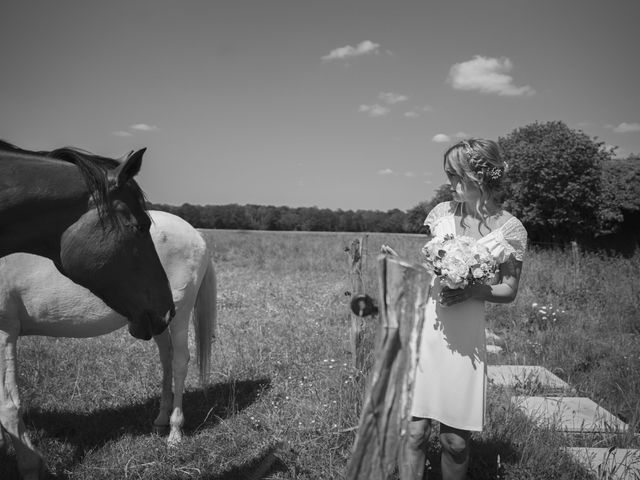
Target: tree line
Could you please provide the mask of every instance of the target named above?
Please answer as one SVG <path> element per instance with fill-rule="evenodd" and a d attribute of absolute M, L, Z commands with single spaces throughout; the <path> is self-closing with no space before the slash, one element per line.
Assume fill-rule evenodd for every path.
<path fill-rule="evenodd" d="M 242 205 L 235 204 L 219 205 L 194 205 L 186 203 L 180 206 L 175 206 L 160 204 L 151 204 L 150 208 L 169 212 L 179 216 L 198 228 L 258 230 L 297 231 L 360 232 L 410 232 L 412 227 L 407 221 L 407 214 L 401 210 L 397 209 L 387 211 L 353 210 L 339 210 L 321 209 L 317 207 L 302 207 L 294 208 L 286 206 Z"/>
<path fill-rule="evenodd" d="M 585 245 L 622 247 L 634 247 L 640 241 L 640 155 L 629 155 L 626 159 L 614 158 L 615 150 L 580 131 L 572 130 L 564 122 L 555 121 L 543 123 L 535 123 L 515 129 L 507 135 L 498 139 L 504 158 L 509 166 L 505 175 L 501 195 L 505 208 L 520 219 L 527 229 L 531 241 L 539 243 L 562 244 L 575 240 Z M 179 206 L 150 203 L 150 208 L 167 211 L 182 217 L 197 228 L 302 231 L 420 233 L 424 231 L 422 224 L 427 214 L 437 203 L 452 199 L 448 185 L 440 185 L 431 199 L 420 203 L 406 212 L 396 209 L 386 211 L 321 209 L 316 207 L 301 207 L 250 205 L 193 205 L 186 203 Z"/>

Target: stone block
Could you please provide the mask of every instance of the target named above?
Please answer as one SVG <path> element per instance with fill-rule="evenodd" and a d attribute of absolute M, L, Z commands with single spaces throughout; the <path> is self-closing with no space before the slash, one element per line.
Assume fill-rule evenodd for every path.
<path fill-rule="evenodd" d="M 519 388 L 532 391 L 539 392 L 543 391 L 547 392 L 552 391 L 555 393 L 560 392 L 572 392 L 573 390 L 571 386 L 545 368 L 540 366 L 504 365 L 489 365 L 487 368 L 487 374 L 488 380 L 496 385 L 501 386 Z"/>
<path fill-rule="evenodd" d="M 569 433 L 611 433 L 622 432 L 628 429 L 628 425 L 588 398 L 584 397 L 538 397 L 512 396 L 511 401 L 539 426 L 552 428 Z"/>

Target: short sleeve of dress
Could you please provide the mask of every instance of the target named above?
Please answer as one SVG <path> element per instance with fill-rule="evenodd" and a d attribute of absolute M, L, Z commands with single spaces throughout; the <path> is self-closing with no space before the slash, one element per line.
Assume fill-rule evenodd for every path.
<path fill-rule="evenodd" d="M 513 254 L 516 260 L 523 261 L 527 244 L 527 232 L 525 228 L 517 218 L 513 217 L 504 225 L 503 232 L 503 236 L 507 244 L 508 255 Z"/>
<path fill-rule="evenodd" d="M 444 216 L 450 214 L 451 208 L 451 202 L 443 202 L 436 205 L 429 213 L 424 221 L 424 225 L 429 227 L 430 231 L 433 233 L 437 225 Z"/>

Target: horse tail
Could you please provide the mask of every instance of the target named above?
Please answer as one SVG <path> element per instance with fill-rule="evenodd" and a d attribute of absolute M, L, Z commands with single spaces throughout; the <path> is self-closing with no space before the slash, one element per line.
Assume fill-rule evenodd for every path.
<path fill-rule="evenodd" d="M 194 308 L 193 317 L 197 358 L 201 385 L 205 386 L 209 378 L 211 358 L 211 345 L 212 341 L 217 335 L 217 308 L 216 304 L 217 290 L 215 270 L 212 259 L 207 254 L 208 260 L 206 270 L 198 291 Z"/>

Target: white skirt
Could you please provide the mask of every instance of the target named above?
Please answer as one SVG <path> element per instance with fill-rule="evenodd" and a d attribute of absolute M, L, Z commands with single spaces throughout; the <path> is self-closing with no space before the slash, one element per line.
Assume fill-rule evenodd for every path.
<path fill-rule="evenodd" d="M 415 417 L 432 419 L 458 429 L 473 431 L 481 431 L 484 425 L 486 393 L 485 383 L 486 371 L 486 346 L 484 301 L 470 300 L 447 307 L 442 307 L 437 301 L 440 290 L 439 280 L 435 279 L 425 310 L 425 319 L 419 353 L 411 413 Z"/>

